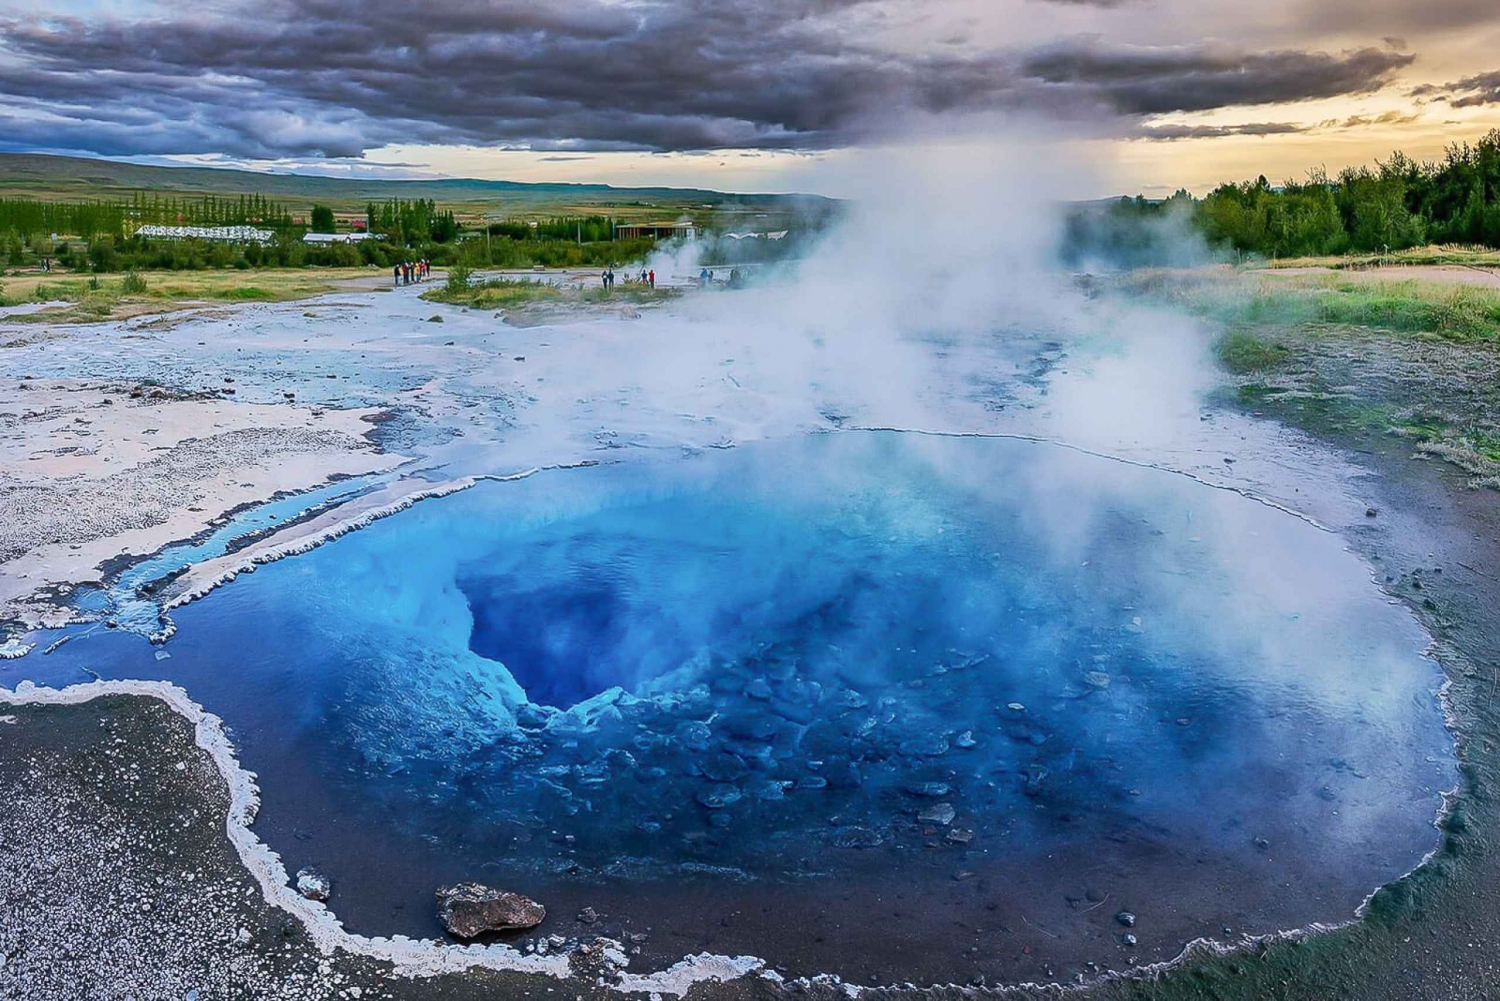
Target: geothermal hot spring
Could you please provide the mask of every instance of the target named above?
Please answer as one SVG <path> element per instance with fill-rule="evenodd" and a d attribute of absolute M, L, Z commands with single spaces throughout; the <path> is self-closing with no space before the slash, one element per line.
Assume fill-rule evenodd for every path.
<path fill-rule="evenodd" d="M 1372 888 L 1410 869 L 1435 842 L 1433 817 L 1453 771 L 1424 634 L 1333 534 L 1270 505 L 1178 475 L 1027 440 L 843 431 L 771 440 L 728 450 L 666 451 L 479 486 L 417 505 L 305 554 L 265 566 L 173 614 L 180 631 L 162 650 L 129 631 L 74 626 L 73 641 L 25 662 L 28 677 L 62 683 L 87 668 L 111 677 L 168 677 L 224 718 L 265 799 L 256 830 L 295 868 L 316 863 L 334 879 L 333 908 L 356 933 L 437 935 L 432 887 L 471 878 L 532 894 L 550 907 L 541 933 L 623 929 L 641 935 L 642 970 L 699 951 L 757 955 L 793 973 L 835 972 L 862 982 L 1032 977 L 1172 957 L 1185 941 L 1347 919 Z M 594 930 L 574 923 L 584 906 L 601 915 Z M 1129 945 L 1118 912 L 1137 915 Z"/>

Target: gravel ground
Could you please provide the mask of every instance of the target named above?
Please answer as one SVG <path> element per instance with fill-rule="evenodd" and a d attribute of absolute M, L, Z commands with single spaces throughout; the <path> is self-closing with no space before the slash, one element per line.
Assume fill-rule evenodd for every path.
<path fill-rule="evenodd" d="M 81 705 L 4 707 L 0 715 L 0 971 L 0 999 L 23 1001 L 280 999 L 306 1001 L 321 999 L 621 998 L 621 993 L 600 987 L 602 941 L 586 944 L 574 955 L 571 979 L 486 971 L 415 978 L 396 975 L 391 964 L 344 952 L 321 955 L 297 920 L 269 905 L 225 834 L 228 789 L 211 758 L 195 745 L 191 726 L 162 702 L 148 696 L 106 696 Z M 692 997 L 750 997 L 776 990 L 768 980 L 749 978 L 735 985 L 699 985 Z"/>

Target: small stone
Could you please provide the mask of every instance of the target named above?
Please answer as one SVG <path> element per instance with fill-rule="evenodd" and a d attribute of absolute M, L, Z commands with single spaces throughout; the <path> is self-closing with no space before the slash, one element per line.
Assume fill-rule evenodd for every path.
<path fill-rule="evenodd" d="M 304 897 L 311 900 L 327 901 L 331 894 L 331 882 L 327 877 L 314 868 L 306 867 L 297 871 L 295 884 L 297 891 Z"/>
<path fill-rule="evenodd" d="M 737 787 L 727 784 L 717 784 L 709 789 L 697 792 L 695 797 L 698 802 L 705 807 L 712 810 L 721 809 L 741 800 L 742 794 Z"/>
<path fill-rule="evenodd" d="M 964 828 L 952 828 L 947 832 L 945 837 L 948 842 L 960 845 L 967 845 L 972 842 L 974 835 L 972 831 Z"/>
<path fill-rule="evenodd" d="M 435 314 L 428 318 L 427 322 L 434 323 L 440 323 L 444 322 L 444 318 L 441 315 Z"/>
<path fill-rule="evenodd" d="M 1101 690 L 1109 687 L 1111 679 L 1107 673 L 1100 671 L 1090 671 L 1084 675 L 1083 679 L 1085 684 L 1092 688 Z"/>
<path fill-rule="evenodd" d="M 867 849 L 879 846 L 884 840 L 880 833 L 872 829 L 856 826 L 846 826 L 835 831 L 832 838 L 832 842 L 836 847 L 851 849 Z"/>
<path fill-rule="evenodd" d="M 1094 903 L 1099 903 L 1105 900 L 1107 896 L 1106 892 L 1096 887 L 1092 887 L 1087 890 L 1085 895 L 1087 900 Z"/>
<path fill-rule="evenodd" d="M 952 822 L 956 815 L 955 809 L 951 804 L 944 802 L 925 808 L 918 813 L 918 820 L 922 822 L 936 824 L 940 826 L 946 826 Z"/>
<path fill-rule="evenodd" d="M 1115 915 L 1116 919 L 1118 923 L 1127 928 L 1136 926 L 1136 915 L 1126 910 L 1122 910 Z"/>
<path fill-rule="evenodd" d="M 1008 704 L 1007 708 L 1015 712 L 1026 712 L 1026 706 L 1019 702 L 1012 702 Z"/>
<path fill-rule="evenodd" d="M 962 749 L 971 749 L 977 746 L 977 742 L 970 730 L 966 730 L 957 735 L 954 741 L 955 745 Z"/>
<path fill-rule="evenodd" d="M 1137 943 L 1137 937 L 1131 933 L 1126 933 L 1122 936 L 1121 940 L 1123 944 L 1130 947 L 1134 947 Z"/>
<path fill-rule="evenodd" d="M 546 912 L 543 905 L 519 894 L 495 889 L 473 882 L 440 888 L 436 892 L 439 917 L 449 932 L 461 938 L 471 938 L 486 932 L 526 929 L 534 927 L 544 919 Z"/>
<path fill-rule="evenodd" d="M 1364 514 L 1368 518 L 1373 518 L 1377 517 L 1379 513 L 1377 508 L 1369 507 Z"/>
<path fill-rule="evenodd" d="M 577 916 L 577 922 L 587 925 L 594 925 L 598 920 L 598 915 L 594 908 L 586 906 L 580 910 Z"/>
<path fill-rule="evenodd" d="M 909 783 L 906 787 L 906 792 L 912 796 L 922 798 L 938 798 L 949 795 L 951 788 L 947 783 L 932 781 Z"/>

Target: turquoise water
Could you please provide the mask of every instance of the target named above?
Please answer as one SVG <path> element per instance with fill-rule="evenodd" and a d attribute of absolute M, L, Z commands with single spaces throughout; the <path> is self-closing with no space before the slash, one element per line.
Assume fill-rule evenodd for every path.
<path fill-rule="evenodd" d="M 450 852 L 523 870 L 553 871 L 560 853 L 545 833 L 566 826 L 572 869 L 658 873 L 712 865 L 755 878 L 836 874 L 854 856 L 898 841 L 913 824 L 971 832 L 976 842 L 1034 851 L 1130 823 L 1212 843 L 1248 843 L 1257 824 L 1300 832 L 1305 844 L 1277 846 L 1314 862 L 1351 854 L 1409 866 L 1430 839 L 1437 789 L 1451 784 L 1451 757 L 1422 632 L 1404 609 L 1390 605 L 1335 536 L 1251 500 L 1178 477 L 1027 442 L 840 433 L 725 451 L 547 473 L 426 502 L 305 555 L 266 566 L 174 614 L 179 627 L 162 660 L 140 637 L 99 631 L 17 664 L 22 676 L 66 682 L 85 668 L 107 676 L 171 678 L 226 720 L 266 786 L 315 784 L 335 812 L 441 841 Z M 129 571 L 132 588 L 189 555 L 180 549 Z"/>

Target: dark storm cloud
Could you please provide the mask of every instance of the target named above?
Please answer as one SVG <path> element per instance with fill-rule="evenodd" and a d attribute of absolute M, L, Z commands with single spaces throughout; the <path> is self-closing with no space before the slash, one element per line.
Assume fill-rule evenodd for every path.
<path fill-rule="evenodd" d="M 1085 38 L 1030 51 L 899 53 L 859 43 L 863 30 L 886 23 L 887 8 L 874 0 L 661 0 L 627 5 L 590 0 L 522 4 L 516 0 L 458 0 L 420 8 L 405 0 L 262 0 L 250 7 L 212 7 L 143 20 L 0 17 L 0 146 L 83 149 L 112 155 L 215 152 L 240 157 L 354 156 L 392 142 L 522 147 L 562 154 L 606 150 L 815 149 L 869 139 L 906 112 L 1036 111 L 1063 118 L 1150 114 L 1299 100 L 1375 90 L 1414 57 L 1388 51 L 1235 53 L 1214 48 L 1116 48 Z M 1045 0 L 1099 6 L 1099 0 Z"/>
<path fill-rule="evenodd" d="M 1354 115 L 1341 119 L 1328 119 L 1314 125 L 1280 122 L 1270 122 L 1224 125 L 1196 124 L 1174 124 L 1155 126 L 1143 126 L 1127 138 L 1152 141 L 1172 141 L 1239 136 L 1261 137 L 1279 135 L 1346 131 L 1377 125 L 1392 125 L 1407 124 L 1417 120 L 1419 115 L 1391 111 L 1376 115 Z"/>
<path fill-rule="evenodd" d="M 1143 127 L 1130 138 L 1152 141 L 1176 141 L 1189 139 L 1220 138 L 1232 136 L 1266 136 L 1301 133 L 1309 131 L 1309 127 L 1290 123 L 1251 123 L 1236 125 L 1170 125 Z"/>
<path fill-rule="evenodd" d="M 1472 107 L 1490 104 L 1500 104 L 1500 69 L 1472 76 L 1444 85 L 1423 85 L 1415 88 L 1410 92 L 1413 97 L 1446 102 L 1455 107 Z"/>
<path fill-rule="evenodd" d="M 1492 0 L 1343 0 L 1301 0 L 1300 7 L 1292 12 L 1291 22 L 1303 30 L 1345 32 L 1355 26 L 1378 25 L 1381 31 L 1391 34 L 1402 32 L 1418 35 L 1430 35 L 1435 32 L 1500 25 L 1500 6 Z"/>
<path fill-rule="evenodd" d="M 1068 44 L 1033 53 L 1022 65 L 1023 72 L 1059 87 L 1073 87 L 1105 95 L 1122 113 L 1161 114 L 1176 111 L 1199 111 L 1229 106 L 1272 104 L 1371 92 L 1389 84 L 1396 72 L 1410 65 L 1416 56 L 1372 47 L 1341 53 L 1288 51 L 1248 54 L 1208 48 L 1158 48 Z"/>

